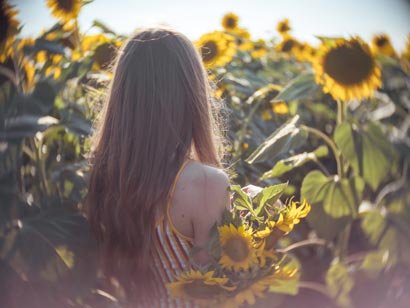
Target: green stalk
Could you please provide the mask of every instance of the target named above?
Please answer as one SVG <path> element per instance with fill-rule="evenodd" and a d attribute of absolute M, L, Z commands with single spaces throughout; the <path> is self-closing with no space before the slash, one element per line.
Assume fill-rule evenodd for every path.
<path fill-rule="evenodd" d="M 337 119 L 337 124 L 339 125 L 346 121 L 346 104 L 342 101 L 338 100 L 337 103 L 338 108 Z M 338 174 L 341 179 L 345 177 L 345 170 L 344 161 L 343 157 L 341 153 L 339 153 L 340 168 L 340 172 L 338 172 Z"/>
<path fill-rule="evenodd" d="M 321 131 L 315 128 L 304 125 L 300 125 L 300 128 L 304 130 L 310 134 L 314 135 L 319 138 L 321 139 L 329 146 L 333 153 L 337 164 L 337 172 L 339 176 L 340 177 L 343 172 L 342 169 L 341 154 L 334 141 L 328 136 Z"/>
<path fill-rule="evenodd" d="M 45 195 L 50 195 L 50 193 L 47 181 L 45 168 L 44 161 L 42 158 L 41 149 L 42 144 L 41 141 L 37 144 L 35 140 L 34 139 L 30 139 L 31 142 L 33 147 L 33 151 L 35 154 L 35 160 L 37 173 L 41 184 L 42 184 Z"/>
<path fill-rule="evenodd" d="M 344 259 L 348 252 L 349 240 L 351 231 L 352 223 L 349 223 L 345 228 L 340 235 L 338 239 L 337 248 L 337 256 L 342 260 Z M 338 108 L 337 119 L 337 124 L 340 125 L 345 122 L 346 118 L 346 103 L 342 101 L 338 100 L 337 103 Z M 344 160 L 342 153 L 339 153 L 340 168 L 340 172 L 338 172 L 340 180 L 346 177 L 345 171 Z"/>

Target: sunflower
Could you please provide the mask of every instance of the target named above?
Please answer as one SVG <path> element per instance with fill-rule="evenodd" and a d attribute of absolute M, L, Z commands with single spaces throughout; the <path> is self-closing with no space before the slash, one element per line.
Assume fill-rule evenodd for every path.
<path fill-rule="evenodd" d="M 108 70 L 110 65 L 115 57 L 117 50 L 117 49 L 116 45 L 112 42 L 108 42 L 100 45 L 96 48 L 94 52 L 93 57 L 94 62 L 92 68 L 95 71 L 104 70 Z"/>
<path fill-rule="evenodd" d="M 389 36 L 385 34 L 381 34 L 374 36 L 372 40 L 372 48 L 375 54 L 380 54 L 392 57 L 396 56 L 396 53 L 391 43 Z"/>
<path fill-rule="evenodd" d="M 77 18 L 81 8 L 81 5 L 82 1 L 80 0 L 47 0 L 47 5 L 51 10 L 52 15 L 64 22 Z"/>
<path fill-rule="evenodd" d="M 330 93 L 335 100 L 348 101 L 354 99 L 361 99 L 371 97 L 376 89 L 381 85 L 381 72 L 368 45 L 356 36 L 350 39 L 337 39 L 331 42 L 323 42 L 319 50 L 316 60 L 313 64 L 317 83 L 322 84 L 324 93 Z"/>
<path fill-rule="evenodd" d="M 24 82 L 23 87 L 26 92 L 30 90 L 34 87 L 35 68 L 33 64 L 25 58 L 23 58 L 23 60 L 21 64 L 22 71 L 22 75 L 24 79 Z"/>
<path fill-rule="evenodd" d="M 292 52 L 295 58 L 300 61 L 311 61 L 313 60 L 315 55 L 316 49 L 305 42 L 297 42 L 292 50 Z"/>
<path fill-rule="evenodd" d="M 234 56 L 236 52 L 236 46 L 234 36 L 219 31 L 215 31 L 210 33 L 204 34 L 195 44 L 199 50 L 203 61 L 206 67 L 209 68 L 220 66 L 222 66 L 230 62 Z"/>
<path fill-rule="evenodd" d="M 262 280 L 257 280 L 239 292 L 234 296 L 225 301 L 222 307 L 231 308 L 236 307 L 240 307 L 246 303 L 249 305 L 254 305 L 256 302 L 256 298 L 261 298 L 265 297 L 265 293 L 267 289 L 267 284 Z"/>
<path fill-rule="evenodd" d="M 96 34 L 94 35 L 88 35 L 83 38 L 81 44 L 81 48 L 84 52 L 93 50 L 98 46 L 104 43 L 106 43 L 110 41 L 110 38 L 103 34 Z"/>
<path fill-rule="evenodd" d="M 305 200 L 300 204 L 291 200 L 288 205 L 286 205 L 285 209 L 281 212 L 278 220 L 274 226 L 282 231 L 286 234 L 293 230 L 294 226 L 300 222 L 300 219 L 305 217 L 310 213 L 311 207 L 309 203 Z"/>
<path fill-rule="evenodd" d="M 291 28 L 289 24 L 289 20 L 287 18 L 278 22 L 277 26 L 276 28 L 278 32 L 282 35 L 287 35 Z"/>
<path fill-rule="evenodd" d="M 282 115 L 290 113 L 289 112 L 289 108 L 286 102 L 282 101 L 273 101 L 271 102 L 272 108 L 272 110 L 274 113 Z"/>
<path fill-rule="evenodd" d="M 309 45 L 309 46 L 306 52 L 305 53 L 306 60 L 313 63 L 315 60 L 317 56 L 318 52 L 317 48 L 313 47 Z"/>
<path fill-rule="evenodd" d="M 228 285 L 228 278 L 214 277 L 215 273 L 211 271 L 204 273 L 199 271 L 191 270 L 183 273 L 178 277 L 177 281 L 167 284 L 167 288 L 172 296 L 182 298 L 189 301 L 193 301 L 199 304 L 210 304 L 217 299 L 227 291 L 232 291 L 236 288 Z"/>
<path fill-rule="evenodd" d="M 222 19 L 222 25 L 225 30 L 230 31 L 237 29 L 238 25 L 239 18 L 236 14 L 232 13 L 228 13 L 224 15 Z"/>
<path fill-rule="evenodd" d="M 283 215 L 279 214 L 278 216 L 277 214 L 277 218 L 276 222 L 273 218 L 267 220 L 265 223 L 265 228 L 254 233 L 254 236 L 261 239 L 268 238 L 266 237 L 270 236 L 273 231 L 275 226 L 278 225 L 282 224 L 283 220 Z"/>
<path fill-rule="evenodd" d="M 45 76 L 47 77 L 52 75 L 54 79 L 58 79 L 61 75 L 62 70 L 61 67 L 57 66 L 55 66 L 51 65 L 47 67 L 45 71 Z"/>
<path fill-rule="evenodd" d="M 284 38 L 276 47 L 276 50 L 280 52 L 287 53 L 291 53 L 294 49 L 299 43 L 297 40 L 289 36 L 289 37 Z"/>
<path fill-rule="evenodd" d="M 278 279 L 294 279 L 298 276 L 294 276 L 298 273 L 298 270 L 290 272 L 289 270 L 283 271 L 281 267 L 274 272 L 265 276 L 260 277 L 251 282 L 252 283 L 241 290 L 234 291 L 236 294 L 224 302 L 223 307 L 229 308 L 234 307 L 242 307 L 242 305 L 247 304 L 251 306 L 255 304 L 257 298 L 264 298 L 267 291 L 268 293 L 269 286 L 274 285 Z"/>
<path fill-rule="evenodd" d="M 42 50 L 38 51 L 35 55 L 35 59 L 37 63 L 45 63 L 48 59 L 48 55 L 46 51 L 45 50 Z"/>
<path fill-rule="evenodd" d="M 237 228 L 232 224 L 229 225 L 225 225 L 218 227 L 221 250 L 221 257 L 219 262 L 223 268 L 227 268 L 238 271 L 242 269 L 245 270 L 249 269 L 251 266 L 257 262 L 257 250 L 254 245 L 252 235 L 252 229 L 246 229 L 243 225 Z"/>
<path fill-rule="evenodd" d="M 4 62 L 7 57 L 11 55 L 13 50 L 12 46 L 19 31 L 19 23 L 15 16 L 17 15 L 17 11 L 5 1 L 1 1 L 0 8 L 1 6 L 0 15 L 0 62 Z"/>
<path fill-rule="evenodd" d="M 249 31 L 244 28 L 239 28 L 239 27 L 229 32 L 236 37 L 235 38 L 235 39 L 238 49 L 242 51 L 249 51 L 253 46 L 251 39 L 251 35 Z"/>
<path fill-rule="evenodd" d="M 267 50 L 266 43 L 264 39 L 259 39 L 253 43 L 253 49 L 251 52 L 252 57 L 255 58 L 260 58 L 266 55 L 267 54 Z"/>

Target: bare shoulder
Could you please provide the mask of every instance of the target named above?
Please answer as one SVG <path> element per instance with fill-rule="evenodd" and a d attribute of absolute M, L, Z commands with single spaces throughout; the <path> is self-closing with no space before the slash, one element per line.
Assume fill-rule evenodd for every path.
<path fill-rule="evenodd" d="M 189 237 L 194 238 L 195 244 L 199 245 L 206 242 L 206 238 L 212 225 L 221 219 L 224 209 L 230 209 L 228 186 L 230 185 L 230 180 L 226 172 L 222 169 L 210 166 L 197 161 L 192 161 L 185 166 L 176 183 L 175 190 L 172 199 L 172 206 L 170 212 L 171 217 L 177 229 L 183 234 Z"/>
<path fill-rule="evenodd" d="M 194 212 L 198 207 L 202 207 L 202 209 L 212 207 L 223 207 L 226 197 L 230 195 L 227 190 L 230 183 L 230 179 L 226 172 L 222 169 L 207 165 L 197 161 L 191 161 L 183 171 L 179 180 L 176 186 L 175 195 L 182 203 L 191 204 L 190 208 L 193 209 L 192 204 L 195 204 Z"/>
<path fill-rule="evenodd" d="M 192 184 L 191 189 L 196 192 L 206 192 L 211 193 L 221 191 L 225 191 L 230 184 L 230 179 L 226 172 L 222 169 L 211 166 L 197 161 L 192 161 L 188 167 L 185 174 L 186 179 Z"/>

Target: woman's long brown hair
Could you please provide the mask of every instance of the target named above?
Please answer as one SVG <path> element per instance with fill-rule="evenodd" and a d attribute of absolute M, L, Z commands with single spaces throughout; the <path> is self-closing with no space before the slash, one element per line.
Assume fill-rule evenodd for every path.
<path fill-rule="evenodd" d="M 186 36 L 168 27 L 151 27 L 137 30 L 118 51 L 118 55 L 113 63 L 113 78 L 109 85 L 103 107 L 97 120 L 89 158 L 91 168 L 85 206 L 87 216 L 100 248 L 102 259 L 103 269 L 108 276 L 122 271 L 129 274 L 128 278 L 139 286 L 135 292 L 141 291 L 146 286 L 149 273 L 149 252 L 152 241 L 156 218 L 163 212 L 169 198 L 170 187 L 178 170 L 185 159 L 192 154 L 201 162 L 217 167 L 221 167 L 224 140 L 220 114 L 221 101 L 216 101 L 212 95 L 214 85 L 210 83 L 199 52 Z"/>

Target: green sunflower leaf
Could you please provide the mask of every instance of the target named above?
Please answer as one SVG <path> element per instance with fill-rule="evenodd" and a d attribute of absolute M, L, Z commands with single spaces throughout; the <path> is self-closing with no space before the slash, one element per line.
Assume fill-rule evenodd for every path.
<path fill-rule="evenodd" d="M 347 267 L 343 264 L 339 262 L 334 262 L 330 267 L 327 272 L 325 277 L 326 283 L 330 292 L 335 298 L 336 302 L 342 307 L 351 307 L 351 300 L 349 294 L 352 289 L 354 285 L 354 280 L 349 274 Z"/>
<path fill-rule="evenodd" d="M 383 180 L 390 172 L 396 160 L 396 152 L 381 130 L 379 126 L 373 123 L 369 123 L 365 128 L 360 128 L 346 122 L 337 127 L 334 134 L 334 140 L 345 158 L 351 163 L 356 175 L 361 176 L 371 188 L 375 191 Z"/>
<path fill-rule="evenodd" d="M 261 180 L 278 177 L 298 167 L 300 167 L 311 161 L 315 161 L 318 158 L 323 157 L 328 155 L 328 150 L 327 146 L 321 146 L 312 152 L 306 152 L 295 155 L 285 159 L 279 160 L 272 169 L 266 172 L 262 175 Z"/>
<path fill-rule="evenodd" d="M 252 164 L 256 162 L 260 162 L 265 160 L 274 159 L 278 155 L 282 153 L 286 152 L 298 145 L 306 138 L 306 134 L 297 127 L 296 125 L 299 119 L 298 114 L 285 123 L 275 131 L 246 159 L 246 163 Z"/>
<path fill-rule="evenodd" d="M 234 207 L 235 208 L 240 210 L 241 209 L 246 209 L 252 212 L 253 212 L 252 199 L 241 189 L 240 185 L 230 185 L 229 190 L 230 191 L 234 193 L 232 203 Z"/>
<path fill-rule="evenodd" d="M 274 203 L 278 200 L 285 190 L 288 184 L 287 183 L 283 183 L 281 184 L 273 185 L 265 188 L 255 196 L 254 200 L 257 204 L 257 208 L 255 210 L 256 215 L 260 216 L 259 215 L 267 202 Z"/>
<path fill-rule="evenodd" d="M 307 74 L 302 74 L 297 77 L 291 81 L 286 87 L 282 89 L 279 93 L 272 101 L 290 101 L 306 97 L 310 95 L 314 91 L 319 88 L 316 84 L 314 74 L 312 73 L 305 73 Z"/>
<path fill-rule="evenodd" d="M 354 218 L 357 213 L 357 208 L 363 192 L 364 186 L 364 181 L 360 178 L 340 179 L 336 176 L 332 176 L 328 177 L 318 170 L 311 172 L 304 178 L 301 189 L 301 195 L 312 204 L 312 208 L 311 212 L 307 218 L 308 221 L 321 237 L 331 240 L 344 228 L 346 224 Z"/>

